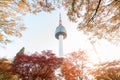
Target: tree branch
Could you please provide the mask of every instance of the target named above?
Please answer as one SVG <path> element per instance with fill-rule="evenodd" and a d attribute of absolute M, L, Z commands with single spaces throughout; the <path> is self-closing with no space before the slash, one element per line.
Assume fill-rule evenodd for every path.
<path fill-rule="evenodd" d="M 97 13 L 101 2 L 103 0 L 99 0 L 98 4 L 95 10 L 95 12 L 88 22 L 88 23 L 93 20 Z"/>

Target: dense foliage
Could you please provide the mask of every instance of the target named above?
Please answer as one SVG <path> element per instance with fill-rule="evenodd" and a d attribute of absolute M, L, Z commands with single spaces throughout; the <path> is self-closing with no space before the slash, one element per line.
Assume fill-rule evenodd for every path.
<path fill-rule="evenodd" d="M 92 37 L 96 37 L 100 39 L 102 38 L 106 39 L 110 41 L 120 41 L 120 17 L 119 19 L 120 15 L 120 1 L 118 0 L 64 0 L 64 5 L 68 12 L 67 14 L 70 19 L 70 20 L 75 21 L 77 20 L 79 22 L 78 29 L 82 31 L 86 34 L 88 34 Z"/>
<path fill-rule="evenodd" d="M 9 43 L 10 41 L 11 43 L 11 37 L 10 39 L 11 36 L 20 37 L 22 36 L 22 31 L 26 29 L 23 24 L 22 19 L 20 16 L 19 14 L 18 16 L 18 11 L 17 11 L 15 6 L 17 6 L 15 4 L 11 3 L 13 0 L 0 0 L 0 45 Z"/>
<path fill-rule="evenodd" d="M 14 72 L 14 74 L 18 74 L 21 79 L 22 77 L 22 80 L 37 80 L 35 79 L 42 80 L 54 80 L 56 78 L 55 74 L 55 70 L 60 67 L 61 63 L 62 65 L 62 60 L 64 59 L 56 57 L 55 54 L 54 55 L 51 51 L 47 50 L 49 51 L 43 51 L 42 54 L 35 53 L 31 55 L 21 54 L 17 54 L 14 59 L 12 68 L 12 72 Z"/>
<path fill-rule="evenodd" d="M 7 59 L 3 58 L 1 59 L 0 60 L 0 80 L 13 80 L 14 76 L 13 75 L 11 71 L 10 73 L 10 70 L 12 66 L 11 62 Z"/>
<path fill-rule="evenodd" d="M 120 60 L 116 60 L 111 62 L 106 62 L 96 65 L 97 66 L 93 69 L 92 73 L 94 77 L 98 80 L 120 80 Z"/>
<path fill-rule="evenodd" d="M 48 51 L 44 51 L 40 54 L 36 52 L 36 53 L 29 55 L 21 53 L 22 54 L 16 54 L 16 55 L 12 61 L 8 60 L 9 59 L 1 58 L 0 61 L 0 80 L 36 80 L 60 80 L 64 78 L 66 80 L 91 80 L 92 77 L 92 80 L 120 80 L 120 60 L 110 61 L 112 62 L 106 62 L 100 63 L 91 67 L 90 68 L 91 64 L 89 64 L 87 55 L 86 54 L 84 51 L 74 52 L 71 53 L 66 55 L 66 56 L 63 61 L 63 58 L 59 58 L 54 55 L 49 49 Z M 56 72 L 54 72 L 58 69 L 61 70 L 61 74 L 57 75 L 56 76 Z"/>
<path fill-rule="evenodd" d="M 86 64 L 88 63 L 88 57 L 84 51 L 80 51 L 78 52 L 74 52 L 67 55 L 63 62 L 62 67 L 61 65 L 61 70 L 62 74 L 65 79 L 66 80 L 89 80 L 88 76 L 89 74 L 89 70 L 88 72 L 89 68 Z"/>

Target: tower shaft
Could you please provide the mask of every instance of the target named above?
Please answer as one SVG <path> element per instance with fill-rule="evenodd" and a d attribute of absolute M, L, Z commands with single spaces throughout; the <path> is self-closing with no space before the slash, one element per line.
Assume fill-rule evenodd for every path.
<path fill-rule="evenodd" d="M 59 35 L 59 57 L 63 57 L 63 35 Z"/>

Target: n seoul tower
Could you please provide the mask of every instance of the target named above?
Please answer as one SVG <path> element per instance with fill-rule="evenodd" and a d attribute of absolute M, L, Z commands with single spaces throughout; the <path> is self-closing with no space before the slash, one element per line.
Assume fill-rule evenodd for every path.
<path fill-rule="evenodd" d="M 59 40 L 59 57 L 63 57 L 63 38 L 64 40 L 67 36 L 66 30 L 64 26 L 62 25 L 61 14 L 59 16 L 59 25 L 56 29 L 55 34 L 55 38 Z"/>

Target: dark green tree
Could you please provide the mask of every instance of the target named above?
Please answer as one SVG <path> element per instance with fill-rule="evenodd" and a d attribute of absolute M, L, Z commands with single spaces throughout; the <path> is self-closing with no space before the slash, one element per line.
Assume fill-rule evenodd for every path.
<path fill-rule="evenodd" d="M 25 48 L 23 46 L 17 54 L 24 54 Z"/>

